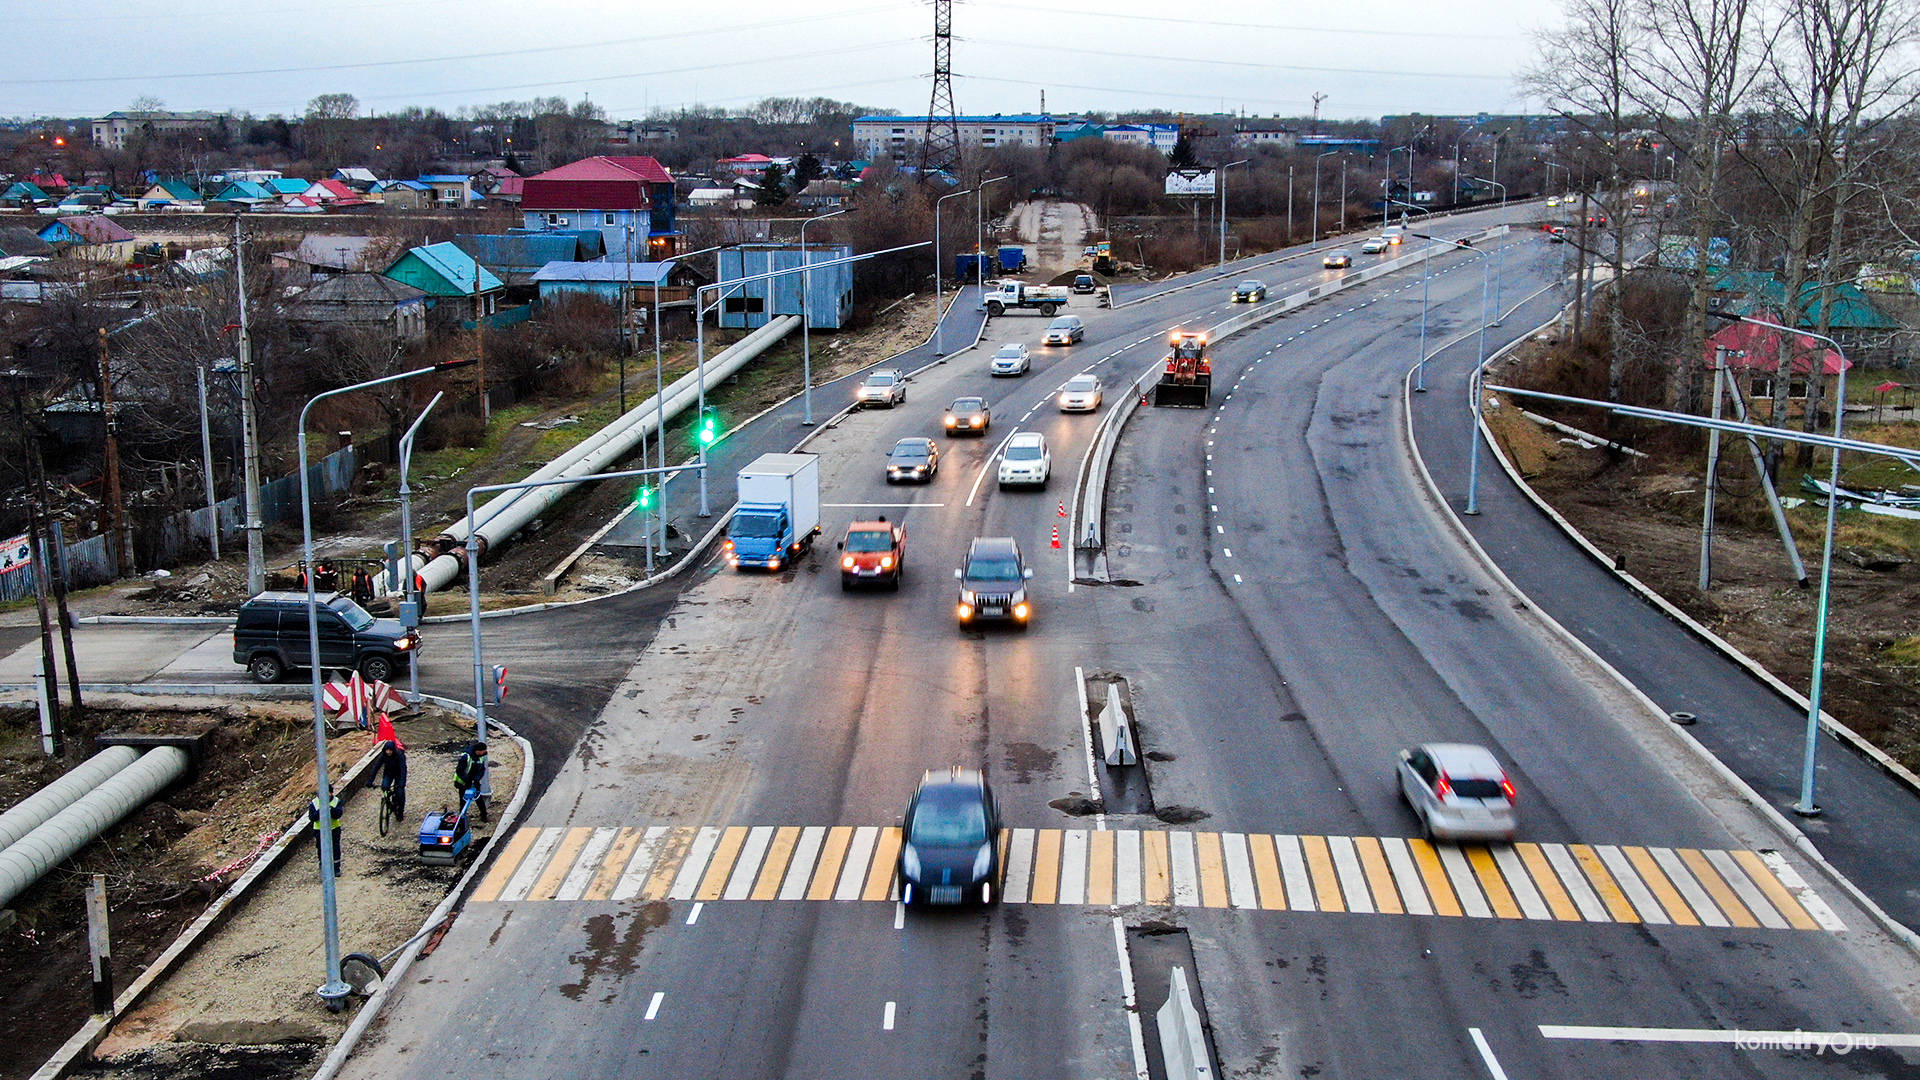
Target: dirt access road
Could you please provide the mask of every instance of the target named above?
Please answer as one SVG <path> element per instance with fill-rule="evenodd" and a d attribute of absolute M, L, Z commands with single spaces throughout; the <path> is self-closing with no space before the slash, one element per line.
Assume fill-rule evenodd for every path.
<path fill-rule="evenodd" d="M 1006 216 L 1006 239 L 1028 246 L 1030 265 L 1028 277 L 1037 281 L 1045 281 L 1080 264 L 1086 235 L 1093 226 L 1094 214 L 1083 204 L 1048 200 L 1025 202 L 1015 205 Z"/>

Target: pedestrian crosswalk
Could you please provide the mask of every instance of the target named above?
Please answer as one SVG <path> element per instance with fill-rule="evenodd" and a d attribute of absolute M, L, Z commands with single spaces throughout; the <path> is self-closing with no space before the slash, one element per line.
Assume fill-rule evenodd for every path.
<path fill-rule="evenodd" d="M 1787 861 L 1776 852 L 1552 843 L 1457 845 L 1402 838 L 1180 831 L 1012 828 L 998 837 L 1006 869 L 1001 898 L 1011 904 L 1191 907 L 1696 926 L 1844 931 L 1847 927 Z M 896 900 L 894 868 L 902 840 L 899 828 L 838 826 L 582 827 L 522 827 L 512 835 L 472 898 L 477 902 L 574 901 Z"/>

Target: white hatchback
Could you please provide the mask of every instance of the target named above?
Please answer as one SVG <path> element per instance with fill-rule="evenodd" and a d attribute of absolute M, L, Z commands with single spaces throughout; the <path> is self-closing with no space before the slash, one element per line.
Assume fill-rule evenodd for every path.
<path fill-rule="evenodd" d="M 1414 809 L 1428 838 L 1454 840 L 1514 840 L 1517 830 L 1515 787 L 1494 755 L 1483 747 L 1467 744 L 1435 743 L 1400 752 L 1397 771 L 1400 797 Z"/>
<path fill-rule="evenodd" d="M 1103 404 L 1103 389 L 1100 380 L 1091 374 L 1078 374 L 1064 384 L 1058 397 L 1058 407 L 1063 412 L 1096 412 Z"/>
<path fill-rule="evenodd" d="M 1037 486 L 1044 489 L 1050 476 L 1050 454 L 1044 436 L 1036 432 L 1023 432 L 1011 436 L 1004 450 L 997 474 L 998 485 L 1003 489 L 1015 486 Z"/>

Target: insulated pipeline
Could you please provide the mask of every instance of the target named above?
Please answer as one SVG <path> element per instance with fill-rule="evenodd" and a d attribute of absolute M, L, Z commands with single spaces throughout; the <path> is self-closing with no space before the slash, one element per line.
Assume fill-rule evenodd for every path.
<path fill-rule="evenodd" d="M 0 853 L 0 907 L 4 907 L 46 873 L 86 845 L 187 773 L 190 761 L 187 751 L 177 747 L 165 746 L 152 749 L 40 825 Z"/>

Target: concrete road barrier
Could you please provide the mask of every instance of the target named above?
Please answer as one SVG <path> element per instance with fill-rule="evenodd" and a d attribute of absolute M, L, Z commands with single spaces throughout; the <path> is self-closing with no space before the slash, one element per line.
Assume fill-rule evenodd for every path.
<path fill-rule="evenodd" d="M 1138 765 L 1137 742 L 1122 703 L 1118 682 L 1109 684 L 1106 703 L 1100 715 L 1100 728 L 1106 764 L 1110 766 Z"/>
<path fill-rule="evenodd" d="M 1193 1003 L 1184 968 L 1175 965 L 1171 970 L 1169 997 L 1156 1015 L 1161 1048 L 1168 1080 L 1212 1080 L 1215 1076 L 1199 1014 Z"/>

